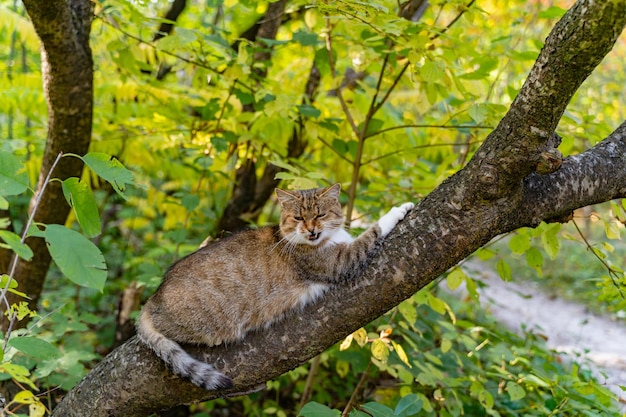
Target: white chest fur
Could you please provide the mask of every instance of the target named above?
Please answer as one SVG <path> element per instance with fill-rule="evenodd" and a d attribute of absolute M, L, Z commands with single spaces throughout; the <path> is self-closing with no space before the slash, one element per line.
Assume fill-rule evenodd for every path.
<path fill-rule="evenodd" d="M 313 283 L 308 286 L 307 290 L 300 295 L 299 302 L 301 308 L 308 304 L 314 301 L 318 298 L 327 290 L 328 286 L 327 284 Z"/>

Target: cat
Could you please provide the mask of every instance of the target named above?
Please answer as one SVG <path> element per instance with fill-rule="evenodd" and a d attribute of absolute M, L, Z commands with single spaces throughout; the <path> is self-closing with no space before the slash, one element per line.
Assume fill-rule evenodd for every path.
<path fill-rule="evenodd" d="M 205 246 L 177 262 L 169 268 L 159 288 L 146 303 L 138 317 L 137 336 L 162 359 L 174 373 L 207 390 L 226 389 L 232 387 L 232 380 L 211 365 L 191 357 L 178 343 L 199 344 L 211 346 L 240 341 L 251 330 L 266 328 L 286 315 L 289 311 L 295 311 L 316 300 L 332 285 L 349 278 L 363 266 L 380 242 L 413 207 L 413 202 L 393 208 L 377 222 L 355 239 L 343 228 L 344 218 L 339 200 L 340 184 L 325 188 L 291 191 L 276 189 L 276 195 L 281 207 L 280 224 L 238 233 Z"/>

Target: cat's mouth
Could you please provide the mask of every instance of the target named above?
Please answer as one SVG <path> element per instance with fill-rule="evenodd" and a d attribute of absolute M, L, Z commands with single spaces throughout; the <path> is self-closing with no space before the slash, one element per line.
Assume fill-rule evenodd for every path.
<path fill-rule="evenodd" d="M 310 233 L 307 237 L 308 240 L 312 242 L 317 241 L 319 238 L 321 234 L 321 232 L 317 232 L 319 233 Z"/>

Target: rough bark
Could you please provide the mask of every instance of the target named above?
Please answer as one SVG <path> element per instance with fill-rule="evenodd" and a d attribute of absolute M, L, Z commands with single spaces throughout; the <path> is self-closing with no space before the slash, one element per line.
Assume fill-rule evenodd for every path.
<path fill-rule="evenodd" d="M 224 392 L 206 392 L 170 374 L 160 360 L 133 338 L 103 360 L 54 410 L 53 416 L 143 416 L 174 405 L 245 393 L 301 364 L 404 300 L 497 235 L 525 226 L 535 226 L 542 220 L 561 218 L 577 207 L 626 196 L 626 122 L 599 145 L 581 154 L 552 163 L 552 158 L 543 154 L 558 144 L 553 133 L 559 118 L 575 90 L 612 46 L 626 22 L 626 0 L 603 2 L 589 0 L 578 2 L 553 30 L 527 82 L 505 117 L 467 167 L 448 179 L 422 201 L 386 239 L 381 250 L 355 282 L 334 289 L 321 301 L 265 331 L 252 334 L 239 344 L 213 348 L 189 347 L 190 351 L 212 363 L 234 379 L 234 389 Z M 557 84 L 561 73 L 567 79 Z"/>
<path fill-rule="evenodd" d="M 48 1 L 24 0 L 24 5 L 41 41 L 42 71 L 44 88 L 48 107 L 48 134 L 36 193 L 31 200 L 29 215 L 42 188 L 43 182 L 59 153 L 86 154 L 91 138 L 93 82 L 92 55 L 89 44 L 89 36 L 93 14 L 93 3 L 87 0 L 52 0 Z M 19 261 L 14 277 L 19 283 L 19 289 L 29 296 L 28 302 L 32 310 L 36 308 L 51 259 L 44 240 L 39 238 L 31 238 L 26 241 L 35 255 L 30 262 Z M 35 221 L 47 224 L 65 223 L 69 210 L 59 182 L 52 182 L 46 188 L 36 212 Z M 78 158 L 63 158 L 56 168 L 52 178 L 63 179 L 81 175 L 82 163 Z M 9 265 L 8 259 L 13 254 L 3 249 L 0 253 L 0 265 Z M 25 300 L 9 293 L 9 299 L 11 303 Z"/>

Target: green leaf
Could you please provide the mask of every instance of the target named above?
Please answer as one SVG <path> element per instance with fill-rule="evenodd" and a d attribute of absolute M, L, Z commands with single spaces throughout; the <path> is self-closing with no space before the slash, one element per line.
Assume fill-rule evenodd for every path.
<path fill-rule="evenodd" d="M 555 259 L 559 251 L 560 243 L 556 235 L 560 229 L 560 225 L 558 223 L 547 227 L 541 235 L 541 239 L 545 250 L 551 259 Z"/>
<path fill-rule="evenodd" d="M 538 249 L 534 247 L 530 247 L 526 253 L 526 261 L 529 266 L 537 270 L 540 275 L 542 274 L 543 258 L 542 253 Z"/>
<path fill-rule="evenodd" d="M 371 417 L 370 415 L 364 412 L 354 409 L 352 409 L 349 414 L 349 417 Z"/>
<path fill-rule="evenodd" d="M 546 19 L 558 18 L 562 17 L 566 12 L 567 10 L 564 9 L 557 6 L 552 6 L 547 9 L 540 12 L 539 15 L 540 18 L 548 18 Z"/>
<path fill-rule="evenodd" d="M 452 270 L 446 277 L 446 282 L 448 286 L 451 290 L 454 290 L 460 286 L 466 278 L 466 274 L 462 270 L 462 269 L 457 267 Z"/>
<path fill-rule="evenodd" d="M 111 184 L 116 192 L 122 197 L 127 200 L 128 199 L 123 192 L 128 184 L 134 184 L 134 176 L 132 172 L 124 167 L 119 160 L 103 153 L 91 152 L 81 158 L 87 166 L 97 174 Z"/>
<path fill-rule="evenodd" d="M 522 254 L 526 252 L 531 246 L 531 242 L 530 237 L 528 233 L 524 233 L 518 232 L 510 239 L 509 243 L 509 247 L 513 253 Z"/>
<path fill-rule="evenodd" d="M 508 263 L 502 259 L 497 263 L 496 268 L 498 273 L 501 278 L 505 281 L 511 281 L 512 277 L 512 272 L 510 267 Z"/>
<path fill-rule="evenodd" d="M 365 131 L 366 136 L 370 136 L 372 135 L 381 129 L 384 124 L 384 121 L 379 119 L 372 119 L 368 122 L 366 133 Z M 358 129 L 362 131 L 363 127 L 363 124 L 359 124 Z"/>
<path fill-rule="evenodd" d="M 198 106 L 194 107 L 194 111 L 196 111 L 200 116 L 201 120 L 207 121 L 211 121 L 216 119 L 216 115 L 220 112 L 221 108 L 220 100 L 217 98 L 212 98 L 203 106 Z"/>
<path fill-rule="evenodd" d="M 395 415 L 392 409 L 382 404 L 375 402 L 370 402 L 362 405 L 362 409 L 369 413 L 373 417 L 394 417 Z"/>
<path fill-rule="evenodd" d="M 6 243 L 4 244 L 0 243 L 0 247 L 8 248 L 17 254 L 21 258 L 29 262 L 32 259 L 33 253 L 29 246 L 22 242 L 20 237 L 14 233 L 10 231 L 6 230 L 0 230 L 0 238 Z"/>
<path fill-rule="evenodd" d="M 72 208 L 81 227 L 85 235 L 89 237 L 95 237 L 101 233 L 101 224 L 97 204 L 90 188 L 85 184 L 80 182 L 78 178 L 72 177 L 63 181 L 62 186 L 63 192 L 68 203 Z"/>
<path fill-rule="evenodd" d="M 283 169 L 290 171 L 296 174 L 296 175 L 300 175 L 300 171 L 296 168 L 289 164 L 283 161 L 276 159 L 270 161 L 272 164 Z"/>
<path fill-rule="evenodd" d="M 508 381 L 506 385 L 506 389 L 510 397 L 511 401 L 515 401 L 523 398 L 527 395 L 526 394 L 525 390 L 518 384 L 514 382 L 510 381 Z"/>
<path fill-rule="evenodd" d="M 452 347 L 452 343 L 450 340 L 450 339 L 444 337 L 441 341 L 441 345 L 440 348 L 443 353 L 447 353 Z"/>
<path fill-rule="evenodd" d="M 398 306 L 399 311 L 406 320 L 410 325 L 414 325 L 417 320 L 417 311 L 415 306 L 409 301 L 405 301 Z"/>
<path fill-rule="evenodd" d="M 30 299 L 25 293 L 15 290 L 18 286 L 17 281 L 13 279 L 7 274 L 0 274 L 0 288 L 6 288 L 10 292 L 19 296 L 25 299 Z M 1 353 L 0 356 L 1 358 Z"/>
<path fill-rule="evenodd" d="M 425 82 L 429 83 L 433 83 L 438 81 L 442 78 L 443 74 L 442 68 L 438 65 L 431 61 L 426 61 L 422 67 L 419 70 L 421 77 Z"/>
<path fill-rule="evenodd" d="M 184 194 L 181 199 L 181 203 L 184 208 L 188 211 L 190 212 L 197 208 L 200 203 L 200 199 L 197 195 L 191 194 Z"/>
<path fill-rule="evenodd" d="M 446 303 L 441 299 L 429 293 L 428 294 L 428 304 L 433 310 L 442 315 L 446 314 Z"/>
<path fill-rule="evenodd" d="M 304 46 L 316 46 L 318 42 L 318 35 L 315 33 L 311 33 L 302 31 L 294 32 L 293 37 L 292 36 L 293 41 L 297 42 Z"/>
<path fill-rule="evenodd" d="M 309 402 L 303 406 L 298 415 L 300 417 L 335 417 L 340 416 L 340 412 L 338 410 L 334 410 L 324 405 L 320 404 L 316 402 Z"/>
<path fill-rule="evenodd" d="M 90 241 L 79 233 L 60 225 L 51 224 L 46 227 L 45 234 L 45 239 L 49 249 L 51 257 L 65 276 L 78 285 L 97 289 L 102 291 L 107 275 L 107 269 L 104 257 L 98 248 Z"/>
<path fill-rule="evenodd" d="M 417 395 L 412 393 L 405 396 L 401 398 L 399 402 L 398 402 L 394 411 L 395 415 L 400 417 L 413 415 L 421 411 L 422 407 L 422 401 Z"/>
<path fill-rule="evenodd" d="M 28 356 L 40 359 L 54 359 L 60 357 L 60 353 L 57 348 L 45 340 L 31 336 L 23 336 L 19 337 L 14 337 L 9 340 L 8 344 Z"/>
<path fill-rule="evenodd" d="M 28 176 L 24 166 L 20 160 L 10 153 L 4 151 L 0 151 L 0 195 L 4 196 L 17 195 L 27 190 L 29 185 Z"/>
<path fill-rule="evenodd" d="M 478 399 L 481 404 L 484 408 L 488 410 L 493 408 L 494 404 L 494 400 L 493 396 L 490 392 L 485 389 L 481 391 L 480 391 L 478 395 Z"/>
<path fill-rule="evenodd" d="M 35 403 L 39 401 L 32 392 L 27 390 L 24 390 L 19 392 L 13 397 L 12 401 L 21 404 L 31 404 Z"/>
<path fill-rule="evenodd" d="M 478 124 L 480 124 L 486 119 L 490 112 L 487 106 L 483 104 L 474 104 L 468 108 L 468 112 L 469 116 Z"/>
<path fill-rule="evenodd" d="M 297 108 L 299 112 L 302 116 L 307 117 L 317 118 L 321 115 L 321 111 L 312 105 L 305 104 L 307 105 L 298 105 Z"/>

